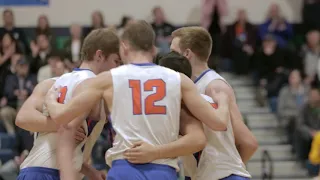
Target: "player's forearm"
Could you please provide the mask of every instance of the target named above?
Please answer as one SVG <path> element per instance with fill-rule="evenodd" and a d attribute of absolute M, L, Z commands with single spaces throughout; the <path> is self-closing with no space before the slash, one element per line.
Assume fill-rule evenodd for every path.
<path fill-rule="evenodd" d="M 243 162 L 243 163 L 247 164 L 246 163 L 249 161 L 256 151 L 258 147 L 258 146 L 253 144 L 251 145 L 237 145 L 237 149 L 240 155 Z"/>
<path fill-rule="evenodd" d="M 74 153 L 74 144 L 73 142 L 69 143 L 63 143 L 59 142 L 58 145 L 58 150 L 57 159 L 59 166 L 60 172 L 60 176 L 61 180 L 75 180 L 79 179 L 78 177 L 78 173 L 74 167 L 73 161 Z M 62 138 L 64 137 L 59 136 Z"/>
<path fill-rule="evenodd" d="M 158 159 L 175 158 L 179 156 L 183 156 L 195 153 L 200 151 L 205 147 L 206 143 L 206 138 L 204 134 L 198 133 L 192 133 L 184 136 L 175 141 L 168 144 L 157 146 Z"/>
<path fill-rule="evenodd" d="M 215 110 L 216 114 L 216 115 L 218 118 L 219 124 L 222 124 L 220 125 L 226 128 L 222 129 L 224 132 L 227 128 L 228 124 L 230 120 L 230 114 L 229 107 L 226 103 L 225 105 L 219 105 L 219 107 Z"/>
<path fill-rule="evenodd" d="M 36 110 L 21 110 L 18 114 L 16 118 L 15 124 L 19 127 L 28 131 L 33 132 L 56 132 L 58 128 L 56 123 L 51 119 L 50 118 L 45 116 L 40 112 Z"/>
<path fill-rule="evenodd" d="M 70 122 L 74 119 L 82 115 L 84 111 L 85 112 L 92 109 L 101 98 L 101 94 L 86 92 L 82 92 L 84 93 L 81 93 L 77 96 L 73 98 L 66 104 L 61 104 L 57 102 L 58 101 L 52 99 L 49 101 L 47 101 L 47 105 L 49 112 L 51 118 L 58 124 L 66 124 Z"/>

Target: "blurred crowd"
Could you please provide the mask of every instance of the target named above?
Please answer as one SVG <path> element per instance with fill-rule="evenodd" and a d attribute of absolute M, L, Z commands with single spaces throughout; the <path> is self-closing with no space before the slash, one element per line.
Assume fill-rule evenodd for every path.
<path fill-rule="evenodd" d="M 298 25 L 289 23 L 277 4 L 272 4 L 267 12 L 265 21 L 259 25 L 253 25 L 248 18 L 245 10 L 239 9 L 234 23 L 228 26 L 224 25 L 221 20 L 228 12 L 226 0 L 205 0 L 202 7 L 201 25 L 208 29 L 213 39 L 214 45 L 209 63 L 210 67 L 219 71 L 227 71 L 243 75 L 250 75 L 255 83 L 257 101 L 260 106 L 268 106 L 277 115 L 279 122 L 279 127 L 286 131 L 288 138 L 288 142 L 292 144 L 292 151 L 297 155 L 297 159 L 302 162 L 307 162 L 311 174 L 318 174 L 318 165 L 313 160 L 309 161 L 308 157 L 312 141 L 320 130 L 320 31 L 320 0 L 305 1 L 302 11 L 303 17 L 303 23 Z M 120 35 L 124 28 L 134 20 L 131 16 L 124 16 L 118 26 L 107 25 L 102 12 L 96 11 L 92 13 L 91 27 L 83 27 L 77 24 L 69 25 L 69 36 L 61 42 L 50 25 L 50 19 L 45 15 L 38 16 L 37 25 L 31 34 L 26 33 L 23 29 L 15 26 L 13 9 L 7 9 L 2 12 L 3 25 L 0 29 L 0 152 L 0 158 L 3 164 L 0 168 L 0 175 L 9 171 L 18 171 L 18 167 L 24 159 L 33 144 L 33 134 L 16 127 L 14 122 L 17 111 L 33 90 L 37 83 L 49 78 L 59 76 L 80 65 L 80 52 L 83 39 L 92 29 L 108 27 L 114 27 Z M 171 34 L 177 27 L 166 20 L 164 10 L 160 7 L 154 7 L 151 12 L 153 16 L 152 26 L 156 34 L 156 42 L 160 55 L 170 51 Z M 93 161 L 104 169 L 104 153 L 109 146 L 110 131 L 105 130 L 102 134 L 94 150 Z M 108 130 L 108 125 L 104 128 Z"/>

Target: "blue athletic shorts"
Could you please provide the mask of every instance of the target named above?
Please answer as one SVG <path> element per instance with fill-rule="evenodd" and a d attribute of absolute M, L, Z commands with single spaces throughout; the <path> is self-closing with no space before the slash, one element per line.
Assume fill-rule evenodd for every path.
<path fill-rule="evenodd" d="M 18 180 L 60 180 L 60 177 L 59 170 L 55 169 L 40 167 L 29 167 L 21 170 L 17 179 Z"/>
<path fill-rule="evenodd" d="M 236 175 L 231 175 L 227 177 L 220 180 L 250 180 L 250 178 L 240 176 Z"/>
<path fill-rule="evenodd" d="M 178 177 L 175 169 L 171 167 L 166 165 L 154 164 L 150 163 L 144 164 L 132 164 L 125 160 L 116 160 L 112 162 L 112 166 L 108 173 L 107 178 L 107 180 L 177 180 Z"/>

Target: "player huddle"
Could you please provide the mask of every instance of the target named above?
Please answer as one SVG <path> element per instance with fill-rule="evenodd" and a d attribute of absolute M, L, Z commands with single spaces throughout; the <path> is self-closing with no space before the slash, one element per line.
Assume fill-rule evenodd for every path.
<path fill-rule="evenodd" d="M 76 180 L 86 176 L 90 179 L 99 180 L 105 179 L 112 180 L 178 180 L 177 172 L 183 169 L 185 174 L 180 175 L 199 180 L 215 180 L 222 179 L 226 180 L 249 179 L 250 175 L 244 165 L 254 153 L 257 148 L 256 139 L 244 124 L 235 100 L 235 96 L 231 87 L 219 74 L 208 68 L 207 63 L 211 51 L 212 41 L 207 31 L 199 27 L 189 27 L 181 28 L 173 32 L 171 48 L 172 52 L 160 58 L 159 65 L 152 63 L 156 53 L 154 41 L 155 35 L 151 26 L 146 21 L 136 21 L 127 27 L 120 38 L 112 29 L 100 29 L 92 31 L 85 39 L 81 52 L 82 65 L 69 73 L 56 78 L 49 79 L 39 83 L 18 113 L 16 121 L 17 126 L 32 132 L 36 132 L 34 146 L 20 168 L 19 180 Z M 107 175 L 93 168 L 90 164 L 90 157 L 92 148 L 100 134 L 104 125 L 107 121 L 111 121 L 115 134 L 113 145 L 106 153 L 106 163 L 111 167 Z M 98 121 L 95 126 L 91 128 L 92 121 Z M 182 162 L 183 167 L 178 165 L 178 161 Z M 193 153 L 199 153 L 194 158 Z M 119 66 L 122 62 L 126 65 Z"/>

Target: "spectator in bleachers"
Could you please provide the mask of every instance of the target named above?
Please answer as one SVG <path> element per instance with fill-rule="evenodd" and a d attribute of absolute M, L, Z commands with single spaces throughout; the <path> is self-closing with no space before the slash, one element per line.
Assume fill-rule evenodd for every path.
<path fill-rule="evenodd" d="M 309 84 L 314 80 L 315 76 L 317 73 L 317 68 L 319 63 L 320 57 L 320 34 L 318 30 L 312 30 L 308 32 L 306 36 L 306 44 L 302 46 L 302 53 L 304 68 L 304 72 L 306 75 L 306 76 L 305 80 L 307 84 Z"/>
<path fill-rule="evenodd" d="M 292 25 L 287 22 L 287 21 L 282 15 L 280 11 L 280 7 L 276 4 L 272 4 L 269 9 L 268 16 L 266 22 L 259 26 L 259 35 L 260 39 L 262 39 L 268 34 L 272 34 L 277 42 L 278 46 L 282 47 L 286 47 L 288 42 L 293 35 L 293 32 Z"/>
<path fill-rule="evenodd" d="M 106 27 L 104 20 L 104 17 L 101 11 L 94 11 L 91 16 L 91 27 L 89 27 L 86 31 L 84 35 L 87 36 L 91 31 L 95 29 L 102 28 Z"/>
<path fill-rule="evenodd" d="M 36 74 L 37 74 L 39 69 L 43 66 L 48 64 L 48 62 L 47 60 L 49 55 L 52 51 L 53 50 L 49 41 L 49 38 L 44 34 L 39 34 L 36 38 L 36 42 L 32 41 L 30 44 L 32 52 L 31 69 L 31 73 Z"/>
<path fill-rule="evenodd" d="M 41 34 L 45 34 L 49 39 L 49 41 L 52 47 L 55 47 L 56 44 L 54 35 L 51 29 L 48 17 L 47 16 L 43 14 L 38 17 L 37 26 L 35 30 L 35 33 L 36 37 Z"/>
<path fill-rule="evenodd" d="M 320 162 L 320 132 L 317 132 L 314 137 L 312 142 L 311 149 L 309 153 L 309 159 L 310 163 L 309 167 L 307 164 L 308 171 L 309 169 L 309 174 L 311 174 L 315 176 L 318 175 L 318 177 L 314 179 L 317 180 L 320 178 L 319 170 Z"/>
<path fill-rule="evenodd" d="M 223 51 L 224 51 L 223 55 L 227 58 L 232 60 L 233 68 L 236 74 L 247 74 L 249 71 L 249 67 L 250 59 L 254 52 L 254 48 L 256 43 L 256 34 L 254 26 L 248 21 L 246 11 L 241 8 L 238 12 L 237 20 L 227 29 L 224 40 L 224 47 Z"/>
<path fill-rule="evenodd" d="M 277 112 L 277 97 L 281 88 L 288 79 L 288 70 L 290 66 L 291 60 L 287 52 L 277 46 L 277 43 L 273 35 L 267 35 L 264 39 L 262 44 L 262 48 L 256 52 L 253 58 L 253 62 L 255 67 L 255 71 L 257 72 L 258 81 L 261 88 L 261 94 L 266 94 L 262 92 L 263 91 L 267 90 L 267 95 L 272 112 Z"/>
<path fill-rule="evenodd" d="M 319 12 L 320 6 L 320 0 L 304 0 L 304 2 L 302 12 L 303 26 L 305 30 L 305 32 L 307 32 L 313 29 L 320 29 L 320 10 Z"/>
<path fill-rule="evenodd" d="M 313 138 L 318 131 L 320 131 L 320 92 L 318 88 L 316 87 L 312 87 L 309 93 L 308 102 L 303 109 L 298 121 L 297 129 L 295 137 L 295 147 L 294 145 L 298 158 L 303 161 L 307 160 L 310 149 L 311 143 Z"/>
<path fill-rule="evenodd" d="M 14 158 L 13 159 L 8 161 L 0 167 L 0 174 L 3 178 L 8 177 L 5 179 L 9 179 L 15 176 L 14 180 L 16 178 L 19 172 L 20 165 L 21 165 L 24 160 L 27 156 L 33 145 L 33 133 L 31 133 L 22 129 L 17 127 L 17 131 L 15 137 L 15 142 L 11 142 L 15 144 L 15 146 L 13 150 L 14 154 Z"/>
<path fill-rule="evenodd" d="M 37 81 L 40 82 L 47 79 L 55 77 L 58 77 L 65 73 L 67 71 L 63 62 L 63 58 L 60 54 L 56 53 L 52 53 L 48 58 L 48 64 L 40 68 L 38 73 L 37 76 Z"/>
<path fill-rule="evenodd" d="M 152 24 L 151 24 L 156 34 L 156 44 L 160 51 L 159 53 L 163 54 L 166 53 L 170 52 L 171 33 L 175 30 L 175 27 L 173 25 L 166 21 L 165 16 L 163 10 L 160 6 L 155 6 L 152 12 L 153 14 L 153 19 L 154 17 Z"/>
<path fill-rule="evenodd" d="M 52 36 L 52 32 L 50 27 L 49 20 L 47 16 L 43 14 L 38 17 L 37 26 L 35 30 L 36 37 L 37 36 L 41 34 L 44 34 L 49 37 L 50 40 Z"/>
<path fill-rule="evenodd" d="M 19 28 L 15 27 L 14 19 L 14 15 L 12 10 L 11 9 L 7 9 L 3 11 L 3 21 L 4 23 L 3 28 L 0 29 L 0 37 L 2 38 L 5 34 L 9 33 L 16 41 L 17 42 L 17 46 L 24 52 L 29 53 L 30 50 L 28 44 L 27 38 L 24 32 Z"/>
<path fill-rule="evenodd" d="M 132 17 L 127 16 L 123 16 L 121 20 L 121 22 L 119 26 L 118 27 L 118 35 L 121 36 L 124 30 L 124 28 L 125 28 L 131 23 L 134 21 Z"/>
<path fill-rule="evenodd" d="M 225 29 L 224 23 L 222 22 L 222 18 L 228 14 L 228 9 L 227 0 L 204 0 L 202 1 L 201 10 L 201 14 L 202 12 L 201 19 L 201 26 L 207 29 L 212 37 L 213 41 L 215 44 L 212 48 L 212 54 L 215 55 L 220 55 L 221 45 L 221 35 L 224 33 Z M 209 66 L 212 67 L 213 66 L 215 62 L 213 62 L 210 58 L 209 62 Z"/>
<path fill-rule="evenodd" d="M 63 45 L 65 51 L 67 60 L 66 59 L 66 64 L 69 69 L 72 69 L 79 66 L 81 62 L 79 61 L 80 59 L 80 53 L 82 45 L 83 39 L 82 33 L 82 29 L 80 25 L 76 24 L 72 24 L 70 28 L 70 38 L 65 42 L 64 47 Z"/>
<path fill-rule="evenodd" d="M 281 89 L 278 99 L 278 113 L 280 126 L 284 128 L 287 132 L 289 144 L 293 143 L 293 140 L 294 132 L 296 128 L 297 119 L 300 114 L 300 113 L 306 102 L 308 94 L 308 89 L 302 82 L 302 78 L 300 72 L 297 70 L 292 70 L 289 76 L 289 85 L 286 86 Z"/>
<path fill-rule="evenodd" d="M 36 76 L 32 74 L 29 73 L 29 63 L 24 57 L 17 62 L 16 70 L 16 74 L 10 75 L 6 78 L 5 83 L 4 98 L 6 98 L 6 103 L 5 107 L 1 108 L 0 113 L 0 119 L 2 120 L 6 127 L 8 133 L 14 134 L 15 132 L 15 128 L 14 123 L 16 115 L 16 109 L 20 109 L 19 108 L 31 93 L 32 93 L 33 89 L 37 83 Z"/>
<path fill-rule="evenodd" d="M 21 52 L 17 45 L 17 43 L 13 36 L 9 33 L 7 33 L 2 36 L 0 48 L 0 97 L 2 97 L 3 93 L 4 83 L 5 85 L 5 79 L 9 74 L 14 73 L 15 69 L 15 65 L 17 61 L 18 58 L 19 60 L 19 55 L 21 55 Z"/>

